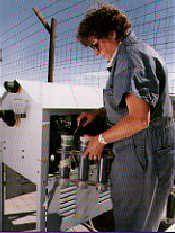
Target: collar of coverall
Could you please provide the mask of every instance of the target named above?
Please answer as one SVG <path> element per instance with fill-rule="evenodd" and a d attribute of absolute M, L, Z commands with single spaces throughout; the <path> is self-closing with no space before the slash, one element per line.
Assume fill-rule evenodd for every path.
<path fill-rule="evenodd" d="M 119 46 L 118 46 L 114 52 L 112 57 L 110 61 L 108 61 L 108 65 L 109 67 L 112 66 L 113 61 L 116 54 Z M 120 45 L 120 44 L 119 43 L 119 45 Z"/>
<path fill-rule="evenodd" d="M 119 45 L 119 46 L 117 46 L 116 50 L 115 50 L 111 59 L 111 60 L 107 62 L 107 70 L 109 70 L 110 71 L 112 67 L 114 59 L 117 53 L 118 49 L 122 41 L 121 41 Z M 129 30 L 127 35 L 129 36 L 132 32 L 130 31 L 132 30 Z"/>

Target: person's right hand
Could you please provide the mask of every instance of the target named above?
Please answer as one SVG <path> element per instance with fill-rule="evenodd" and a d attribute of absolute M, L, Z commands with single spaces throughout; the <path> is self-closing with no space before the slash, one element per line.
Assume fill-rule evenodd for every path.
<path fill-rule="evenodd" d="M 77 124 L 79 127 L 81 121 L 81 126 L 85 127 L 85 126 L 94 120 L 97 114 L 96 110 L 92 111 L 89 111 L 83 112 L 78 116 L 77 120 Z"/>

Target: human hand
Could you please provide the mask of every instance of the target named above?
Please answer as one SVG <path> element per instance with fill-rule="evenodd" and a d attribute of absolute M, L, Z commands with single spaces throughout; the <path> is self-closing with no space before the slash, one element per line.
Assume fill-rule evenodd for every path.
<path fill-rule="evenodd" d="M 94 120 L 97 114 L 96 111 L 85 111 L 87 112 L 83 112 L 78 116 L 77 121 L 77 125 L 80 126 L 80 123 L 83 127 L 85 126 Z"/>
<path fill-rule="evenodd" d="M 101 160 L 102 156 L 102 153 L 104 148 L 104 144 L 98 142 L 98 136 L 91 136 L 85 135 L 86 139 L 87 137 L 89 141 L 88 144 L 87 148 L 83 155 L 85 159 L 87 156 L 88 155 L 89 155 L 89 159 L 92 160 Z"/>

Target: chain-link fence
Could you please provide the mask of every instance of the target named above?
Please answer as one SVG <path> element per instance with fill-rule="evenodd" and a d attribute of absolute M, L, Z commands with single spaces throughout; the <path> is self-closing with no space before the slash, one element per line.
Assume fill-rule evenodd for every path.
<path fill-rule="evenodd" d="M 38 7 L 45 19 L 50 23 L 51 18 L 56 18 L 57 22 L 56 37 L 56 41 L 54 69 L 54 82 L 71 82 L 75 84 L 83 84 L 93 86 L 103 87 L 107 78 L 106 65 L 106 61 L 101 57 L 94 56 L 93 50 L 89 48 L 85 48 L 77 42 L 76 36 L 78 24 L 85 14 L 88 7 L 94 3 L 94 0 L 54 0 L 50 1 L 38 1 L 38 6 L 31 7 Z M 25 16 L 20 20 L 16 20 L 13 25 L 10 25 L 0 36 L 2 43 L 2 63 L 0 63 L 2 68 L 1 77 L 1 84 L 6 80 L 22 79 L 47 81 L 48 77 L 49 47 L 49 35 L 31 9 L 26 12 Z M 108 2 L 123 10 L 131 20 L 133 29 L 136 35 L 155 48 L 164 58 L 168 66 L 170 86 L 170 93 L 175 92 L 175 4 L 175 0 L 144 0 L 140 1 L 136 0 L 109 0 Z"/>

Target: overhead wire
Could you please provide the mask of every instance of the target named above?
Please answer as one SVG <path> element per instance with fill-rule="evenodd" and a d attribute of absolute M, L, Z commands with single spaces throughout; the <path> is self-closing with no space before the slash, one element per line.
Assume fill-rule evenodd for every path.
<path fill-rule="evenodd" d="M 37 31 L 33 32 L 30 34 L 15 42 L 14 42 L 11 44 L 3 48 L 4 50 L 17 44 L 20 42 L 25 40 L 35 35 L 40 33 L 40 30 L 35 30 Z M 150 20 L 145 22 L 140 22 L 142 23 L 136 24 L 132 27 L 135 28 L 146 25 L 146 24 L 150 24 L 156 21 L 155 18 L 154 20 Z M 175 15 L 169 15 L 171 16 L 166 16 L 161 18 L 160 16 L 159 20 L 166 20 L 168 18 L 174 18 L 175 16 Z M 67 20 L 64 20 L 64 22 L 67 22 Z M 76 17 L 71 17 L 71 19 L 74 18 Z"/>
<path fill-rule="evenodd" d="M 46 18 L 52 17 L 53 16 L 57 14 L 58 13 L 60 13 L 72 8 L 85 1 L 83 1 L 82 0 L 68 7 L 61 9 L 50 15 L 46 16 Z M 81 13 L 83 14 L 80 14 L 74 17 L 72 17 L 69 19 L 63 20 L 58 23 L 60 24 L 73 19 L 76 18 L 77 18 L 83 15 L 85 13 Z M 27 30 L 31 28 L 38 23 L 36 23 L 36 22 L 32 24 L 27 27 L 21 31 L 17 33 L 19 34 L 26 31 Z M 41 11 L 49 8 L 55 4 L 56 3 L 58 3 L 58 1 L 55 2 L 46 7 L 43 7 L 41 10 Z M 129 12 L 133 10 L 139 9 L 140 7 L 139 8 L 131 9 L 126 12 Z M 156 1 L 156 0 L 153 1 L 149 3 L 145 4 L 143 5 L 148 5 Z M 150 15 L 151 14 L 155 12 L 150 12 L 152 13 L 148 13 L 146 16 Z M 140 17 L 138 17 L 134 17 L 133 19 L 136 19 Z M 17 25 L 15 26 L 21 25 L 22 23 L 22 22 Z M 164 10 L 160 10 L 160 12 L 165 10 L 167 9 L 162 9 Z M 6 38 L 6 42 L 8 39 L 10 38 Z M 168 9 L 171 7 L 166 8 Z M 25 18 L 27 19 L 30 17 Z M 172 5 L 171 9 L 173 7 Z M 15 28 L 15 27 L 16 26 L 12 27 Z M 30 18 L 32 17 L 31 15 Z M 130 19 L 132 20 L 132 18 Z"/>
<path fill-rule="evenodd" d="M 33 18 L 33 14 L 32 14 L 28 16 L 22 20 L 18 23 L 12 26 L 11 26 L 1 34 L 0 33 L 0 37 L 2 37 L 8 33 L 10 31 L 11 31 L 12 28 L 13 30 L 17 28 L 17 27 L 22 25 L 23 24 L 28 20 L 32 18 Z M 40 9 L 41 12 L 46 10 L 50 8 L 57 3 L 61 3 L 60 2 L 65 0 L 54 0 L 56 1 Z"/>
<path fill-rule="evenodd" d="M 71 10 L 69 9 L 73 8 L 79 4 L 84 2 L 86 0 L 81 0 L 76 3 L 70 6 L 59 10 L 50 15 L 49 15 L 44 18 L 49 18 L 56 15 L 57 14 L 63 12 L 67 10 Z M 11 29 L 15 30 L 14 29 L 22 24 L 23 24 L 29 19 L 33 18 L 33 14 L 27 17 L 22 20 L 17 24 L 12 26 L 0 35 L 0 37 L 1 37 L 8 33 L 8 32 L 12 30 Z M 40 9 L 41 12 L 52 7 L 54 4 L 59 3 L 61 3 L 59 2 L 64 0 L 56 0 L 56 1 L 52 3 L 47 6 Z M 134 11 L 138 10 L 142 8 L 142 6 L 139 7 L 127 10 L 124 12 L 128 13 L 132 11 Z M 155 2 L 157 0 L 153 0 L 152 2 L 145 3 L 146 6 L 151 4 Z M 35 25 L 35 23 L 29 26 L 29 28 Z M 116 0 L 111 2 L 112 3 L 117 1 L 117 2 L 121 0 Z M 163 1 L 165 0 L 159 0 L 159 2 Z M 81 17 L 84 14 L 80 14 Z M 24 30 L 26 30 L 25 28 Z M 6 39 L 7 41 L 7 38 Z"/>
<path fill-rule="evenodd" d="M 2 48 L 4 49 L 8 48 L 12 46 L 13 46 L 21 41 L 25 40 L 33 36 L 34 35 L 38 34 L 42 31 L 40 30 L 35 30 L 37 31 L 33 32 L 30 34 L 22 38 L 16 42 L 13 43 Z M 140 26 L 144 26 L 143 25 L 151 23 L 156 22 L 156 19 L 152 20 L 150 20 L 145 22 L 145 21 L 141 23 L 134 25 L 133 28 L 136 28 Z M 68 19 L 63 20 L 58 23 L 60 24 L 65 22 L 69 22 L 67 21 L 74 19 L 83 15 L 83 13 L 80 14 L 76 16 L 71 17 Z M 175 15 L 169 15 L 171 16 L 166 16 L 161 18 L 160 16 L 159 21 L 162 20 L 166 20 L 168 18 L 174 18 L 175 16 Z M 33 25 L 35 25 L 34 23 Z"/>
<path fill-rule="evenodd" d="M 149 40 L 147 39 L 151 40 L 155 38 L 154 37 L 152 34 L 153 33 L 149 33 L 149 34 L 141 35 L 143 40 Z M 34 44 L 36 47 L 36 45 L 40 45 L 40 48 L 38 49 L 41 49 L 41 42 L 37 42 L 39 43 L 34 43 L 28 46 L 23 49 L 23 52 L 27 50 L 28 49 L 29 49 L 33 48 Z M 168 32 L 169 31 L 173 30 L 169 28 L 169 26 L 165 27 L 162 27 L 163 31 L 162 29 L 163 34 L 162 35 L 157 37 L 157 39 L 165 38 L 164 37 L 164 35 L 166 28 Z M 56 45 L 55 49 L 58 49 L 66 46 L 68 44 L 66 43 L 62 44 L 61 44 L 58 46 Z M 6 53 L 6 58 L 10 57 L 16 54 L 16 51 L 12 53 Z M 76 43 L 76 41 L 72 41 L 74 42 L 70 42 L 69 45 L 77 44 Z M 25 56 L 25 58 L 31 56 L 33 56 L 33 54 L 28 54 L 30 55 Z M 63 38 L 58 42 L 63 41 L 65 42 L 65 38 Z M 174 32 L 170 34 L 172 35 L 171 36 L 175 35 L 175 32 Z M 47 50 L 49 49 L 44 47 L 43 49 L 49 51 Z M 46 41 L 47 39 L 45 38 L 42 42 Z M 149 35 L 153 36 L 151 37 L 149 37 Z M 166 44 L 169 44 L 167 41 Z M 158 42 L 157 45 L 160 45 Z M 175 30 L 175 26 L 174 24 L 174 28 Z M 160 44 L 162 45 L 165 43 Z M 155 43 L 151 44 L 154 45 L 154 44 Z M 143 38 L 146 37 L 145 39 Z M 74 38 L 73 36 L 72 38 Z M 35 54 L 37 54 L 36 52 Z"/>

